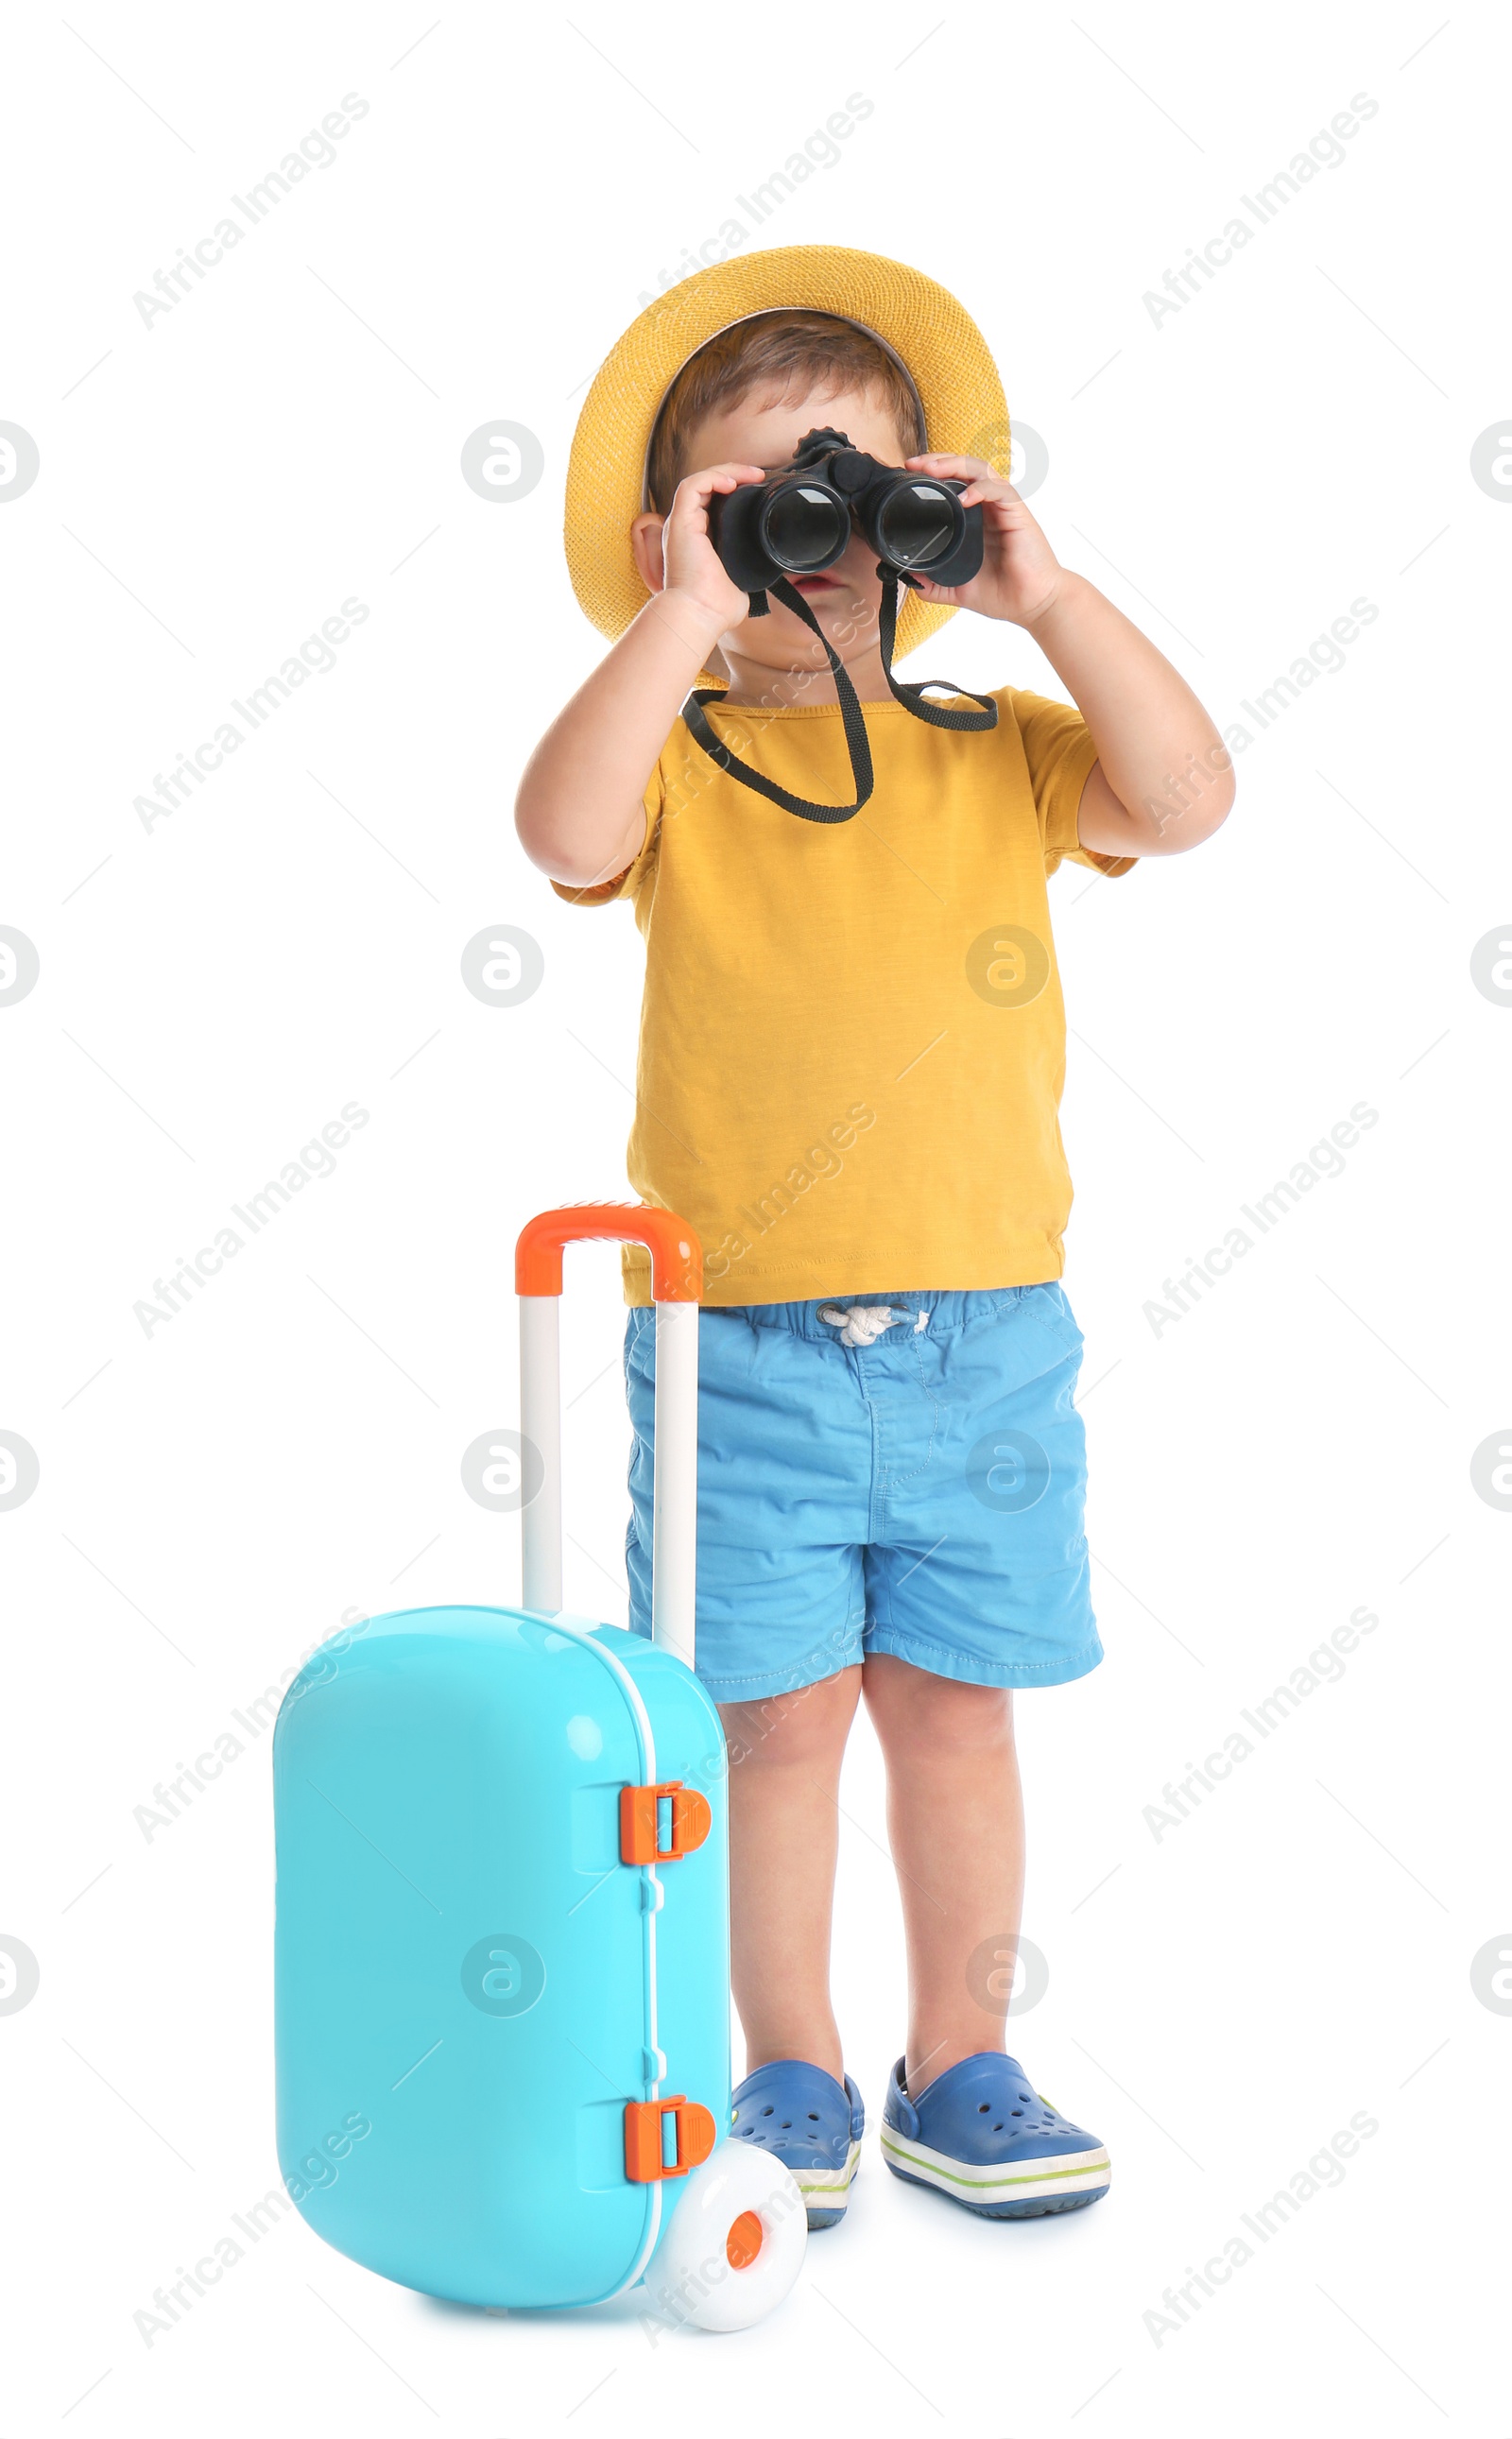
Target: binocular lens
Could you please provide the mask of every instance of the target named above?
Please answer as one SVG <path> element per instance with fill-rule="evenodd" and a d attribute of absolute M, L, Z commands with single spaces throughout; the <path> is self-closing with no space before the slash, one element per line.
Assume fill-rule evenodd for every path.
<path fill-rule="evenodd" d="M 784 568 L 799 572 L 811 571 L 825 567 L 840 555 L 849 535 L 849 519 L 846 511 L 829 491 L 809 484 L 792 484 L 779 489 L 770 498 L 762 522 L 763 538 L 774 561 Z"/>
<path fill-rule="evenodd" d="M 933 484 L 913 482 L 899 485 L 884 499 L 877 518 L 877 540 L 882 557 L 900 568 L 928 564 L 945 556 L 956 538 L 959 525 L 965 521 L 953 495 Z"/>

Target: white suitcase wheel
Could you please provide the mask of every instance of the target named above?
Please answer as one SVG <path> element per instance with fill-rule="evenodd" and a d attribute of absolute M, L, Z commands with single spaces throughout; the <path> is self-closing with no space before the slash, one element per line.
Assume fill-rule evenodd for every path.
<path fill-rule="evenodd" d="M 769 2153 L 727 2139 L 720 2142 L 711 2157 L 667 2195 L 676 2205 L 645 2275 L 646 2288 L 656 2309 L 670 2322 L 727 2333 L 749 2327 L 774 2310 L 791 2291 L 802 2264 L 808 2237 L 806 2205 L 793 2177 Z"/>

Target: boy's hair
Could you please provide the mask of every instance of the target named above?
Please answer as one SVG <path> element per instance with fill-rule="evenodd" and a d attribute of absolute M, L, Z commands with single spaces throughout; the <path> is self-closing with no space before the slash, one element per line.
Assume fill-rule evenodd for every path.
<path fill-rule="evenodd" d="M 927 442 L 918 393 L 896 357 L 860 325 L 821 312 L 785 309 L 754 315 L 715 335 L 688 362 L 674 379 L 657 417 L 648 456 L 648 492 L 656 511 L 668 513 L 693 432 L 715 407 L 736 403 L 761 387 L 779 395 L 794 378 L 832 395 L 848 386 L 873 393 L 893 412 L 906 456 L 922 454 Z"/>

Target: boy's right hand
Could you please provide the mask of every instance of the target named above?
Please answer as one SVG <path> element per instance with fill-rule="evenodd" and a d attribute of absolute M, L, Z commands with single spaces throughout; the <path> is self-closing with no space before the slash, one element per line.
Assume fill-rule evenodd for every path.
<path fill-rule="evenodd" d="M 763 482 L 766 470 L 751 464 L 727 463 L 687 475 L 679 483 L 661 534 L 665 591 L 675 594 L 709 624 L 711 641 L 749 616 L 749 596 L 729 578 L 709 537 L 708 503 L 715 492 L 728 494 L 742 484 Z"/>
<path fill-rule="evenodd" d="M 748 595 L 729 579 L 709 538 L 708 505 L 713 496 L 765 478 L 760 466 L 729 463 L 690 474 L 679 485 L 667 517 L 642 510 L 630 528 L 635 561 L 650 597 L 544 735 L 523 774 L 516 802 L 516 828 L 528 855 L 556 880 L 578 888 L 592 887 L 623 873 L 636 859 L 647 836 L 647 782 L 688 692 L 720 638 L 750 616 Z"/>

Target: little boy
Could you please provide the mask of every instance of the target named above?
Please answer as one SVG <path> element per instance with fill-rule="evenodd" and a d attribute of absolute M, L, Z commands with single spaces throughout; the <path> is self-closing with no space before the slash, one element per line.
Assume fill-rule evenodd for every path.
<path fill-rule="evenodd" d="M 1082 1428 L 1074 1401 L 1082 1340 L 1058 1280 L 1071 1196 L 1058 1124 L 1065 1028 L 1044 884 L 1065 856 L 1111 877 L 1210 836 L 1233 801 L 1228 756 L 1202 707 L 1165 659 L 1083 578 L 1062 568 L 1023 501 L 968 444 L 997 447 L 1006 431 L 1001 387 L 983 338 L 952 296 L 905 266 L 849 250 L 806 246 L 732 260 L 683 283 L 632 325 L 598 375 L 580 419 L 568 485 L 568 553 L 579 599 L 615 645 L 536 748 L 516 809 L 525 851 L 576 903 L 631 899 L 648 953 L 629 1175 L 643 1197 L 687 1219 L 706 1250 L 702 1333 L 697 1657 L 729 1738 L 734 1993 L 748 2048 L 734 2132 L 777 2152 L 798 2180 L 815 2228 L 843 2218 L 864 2121 L 828 1999 L 828 1960 L 841 1757 L 862 1697 L 886 1758 L 890 1835 L 908 1939 L 910 2022 L 883 2106 L 888 2167 L 993 2218 L 1080 2208 L 1108 2190 L 1107 2149 L 1043 2102 L 1001 2042 L 1024 1869 L 1011 1689 L 1074 1681 L 1102 1657 L 1089 1595 Z M 956 605 L 1027 630 L 1076 706 L 1005 687 L 946 728 L 892 685 L 878 554 L 856 529 L 837 562 L 796 585 L 812 625 L 777 597 L 758 615 L 710 541 L 709 502 L 786 465 L 809 431 L 828 425 L 885 465 L 963 481 L 986 532 L 981 573 L 952 593 L 921 579 L 903 593 L 897 649 L 908 651 Z M 649 1632 L 653 1345 L 646 1257 L 628 1253 L 631 1625 Z M 876 782 L 854 814 L 851 762 L 831 653 L 860 698 Z M 703 713 L 723 756 L 715 761 L 680 714 L 700 676 L 725 688 Z M 808 816 L 753 789 L 729 757 L 774 781 Z"/>

